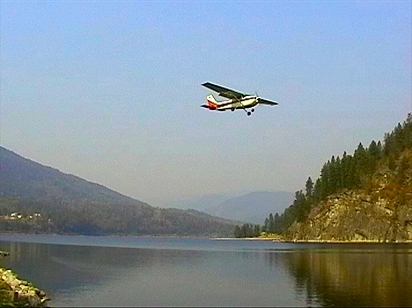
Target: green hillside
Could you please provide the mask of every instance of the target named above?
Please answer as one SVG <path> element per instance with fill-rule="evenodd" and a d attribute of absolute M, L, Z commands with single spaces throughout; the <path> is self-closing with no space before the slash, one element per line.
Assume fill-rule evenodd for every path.
<path fill-rule="evenodd" d="M 123 195 L 98 184 L 89 182 L 73 175 L 65 174 L 54 168 L 47 167 L 25 158 L 0 146 L 0 230 L 14 232 L 36 232 L 101 235 L 106 234 L 163 235 L 227 236 L 232 233 L 234 222 L 221 220 L 209 215 L 202 215 L 188 211 L 158 208 Z"/>

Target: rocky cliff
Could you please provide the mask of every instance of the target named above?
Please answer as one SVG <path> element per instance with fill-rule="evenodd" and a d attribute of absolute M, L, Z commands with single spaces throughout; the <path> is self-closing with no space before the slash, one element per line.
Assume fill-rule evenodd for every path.
<path fill-rule="evenodd" d="M 334 194 L 312 207 L 306 219 L 301 222 L 295 221 L 284 234 L 286 239 L 294 241 L 364 241 L 387 242 L 412 242 L 412 150 L 405 150 L 391 169 L 385 162 L 372 177 L 364 179 L 363 189 L 349 190 Z"/>

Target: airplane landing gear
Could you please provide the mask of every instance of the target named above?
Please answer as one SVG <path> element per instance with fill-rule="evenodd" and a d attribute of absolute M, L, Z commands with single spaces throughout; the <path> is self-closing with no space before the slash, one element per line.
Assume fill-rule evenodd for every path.
<path fill-rule="evenodd" d="M 250 116 L 251 114 L 251 112 L 247 112 L 247 115 Z"/>

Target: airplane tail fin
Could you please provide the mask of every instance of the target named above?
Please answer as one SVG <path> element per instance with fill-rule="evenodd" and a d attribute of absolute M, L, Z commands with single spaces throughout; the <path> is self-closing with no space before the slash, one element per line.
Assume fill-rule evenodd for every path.
<path fill-rule="evenodd" d="M 213 95 L 212 96 L 211 94 L 206 97 L 207 105 L 202 105 L 202 107 L 207 108 L 211 110 L 215 110 L 218 106 L 218 102 L 216 100 Z"/>

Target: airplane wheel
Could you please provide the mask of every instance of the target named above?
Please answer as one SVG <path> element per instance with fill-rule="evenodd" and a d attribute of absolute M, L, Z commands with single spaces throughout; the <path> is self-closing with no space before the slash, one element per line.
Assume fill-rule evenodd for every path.
<path fill-rule="evenodd" d="M 255 111 L 253 107 L 251 110 L 251 112 L 254 112 Z"/>
<path fill-rule="evenodd" d="M 247 112 L 247 115 L 250 116 L 251 114 L 251 112 Z"/>
<path fill-rule="evenodd" d="M 232 112 L 236 110 L 234 109 L 233 107 L 231 110 Z"/>

